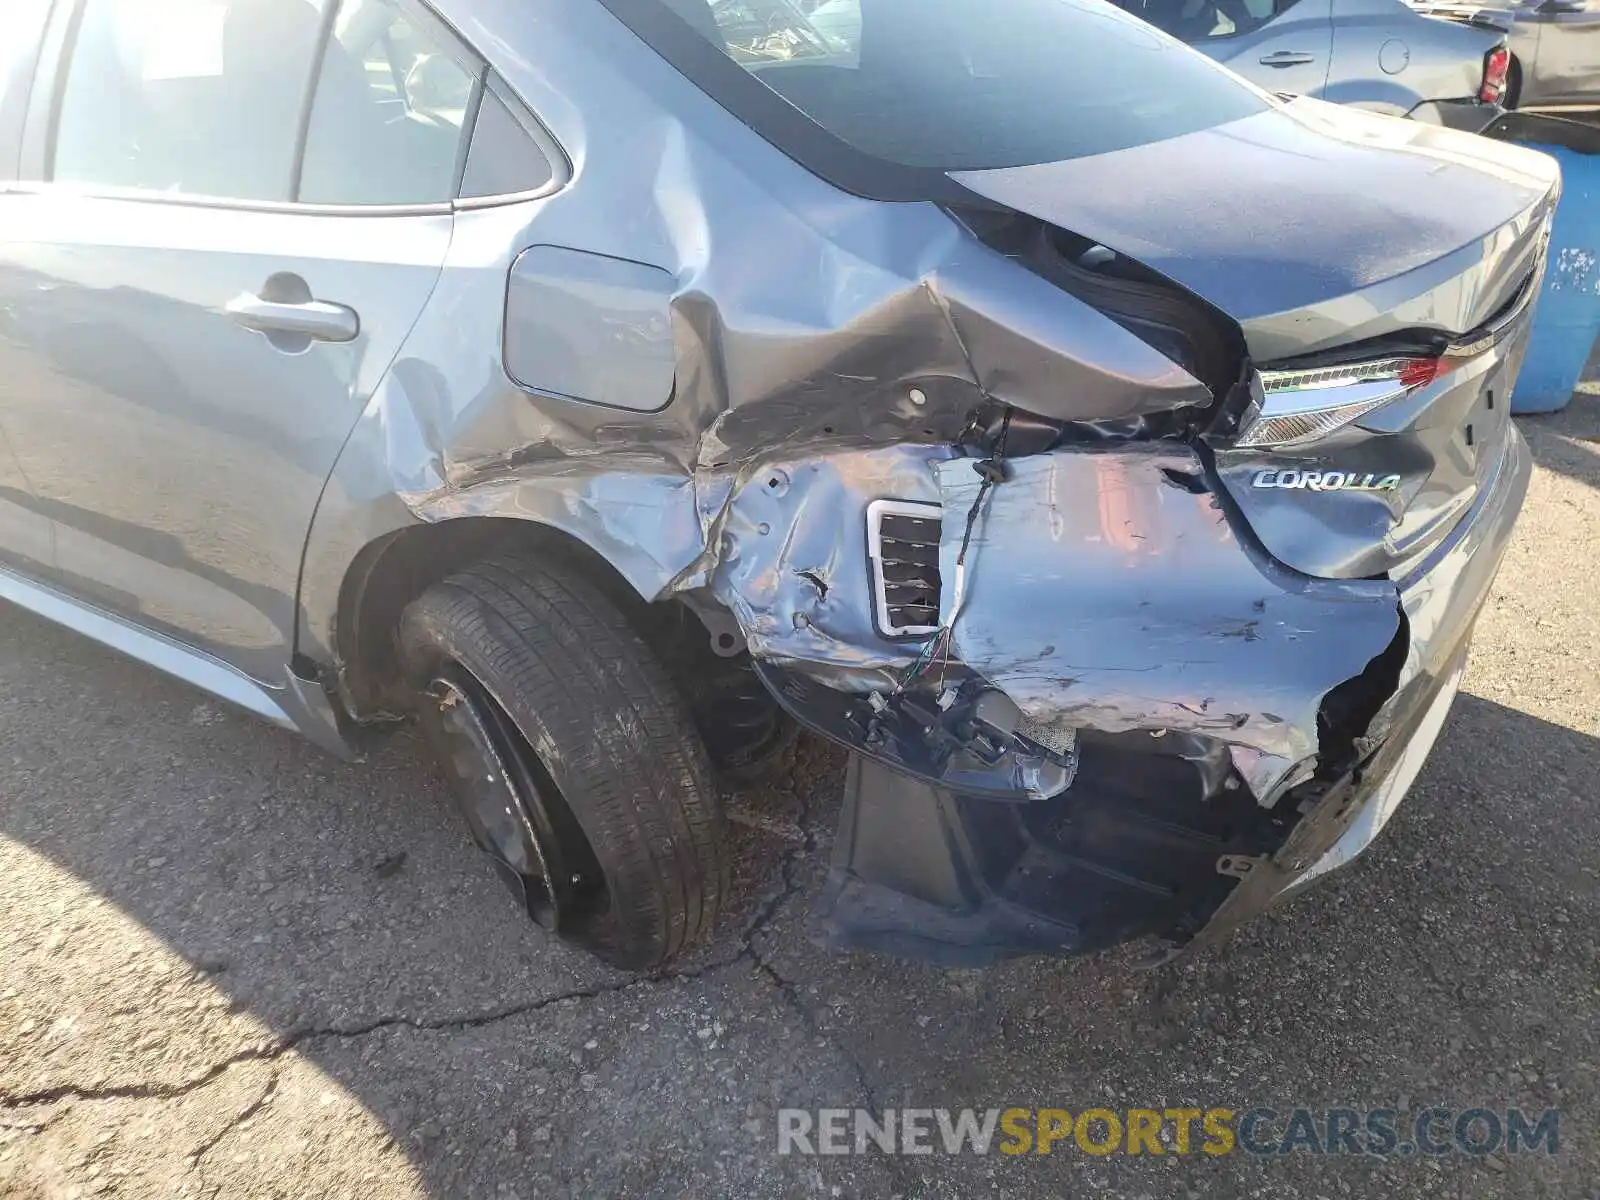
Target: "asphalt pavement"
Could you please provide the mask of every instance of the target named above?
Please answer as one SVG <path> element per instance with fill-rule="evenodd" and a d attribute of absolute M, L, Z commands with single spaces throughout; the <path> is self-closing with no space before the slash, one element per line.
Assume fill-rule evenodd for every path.
<path fill-rule="evenodd" d="M 345 765 L 138 665 L 14 610 L 0 611 L 0 1196 L 662 1196 L 666 1197 L 1063 1195 L 1099 1192 L 1131 1197 L 1600 1197 L 1600 383 L 1563 414 L 1521 422 L 1539 464 L 1520 529 L 1481 623 L 1465 691 L 1421 780 L 1378 844 L 1347 871 L 1219 946 L 1159 970 L 1139 970 L 1131 949 L 1080 960 L 1021 959 L 984 971 L 949 971 L 818 948 L 807 929 L 838 806 L 841 758 L 808 741 L 774 784 L 729 798 L 738 845 L 735 909 L 713 945 L 665 978 L 632 979 L 553 943 L 519 916 L 470 846 L 412 738 L 399 734 L 366 764 Z M 1405 1115 L 1431 1106 L 1560 1111 L 1556 1153 L 1386 1157 L 1177 1153 L 1094 1156 L 1065 1139 L 1049 1155 L 779 1156 L 779 1109 L 884 1108 L 1395 1108 Z"/>

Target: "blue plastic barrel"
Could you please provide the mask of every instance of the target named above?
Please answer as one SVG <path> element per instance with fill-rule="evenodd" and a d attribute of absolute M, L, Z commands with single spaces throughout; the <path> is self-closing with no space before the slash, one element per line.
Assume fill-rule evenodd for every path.
<path fill-rule="evenodd" d="M 1548 269 L 1538 303 L 1527 356 L 1511 399 L 1512 413 L 1552 412 L 1564 408 L 1571 400 L 1600 332 L 1600 127 L 1557 118 L 1513 113 L 1486 131 L 1489 136 L 1526 145 L 1549 153 L 1561 163 L 1565 188 L 1554 219 Z"/>

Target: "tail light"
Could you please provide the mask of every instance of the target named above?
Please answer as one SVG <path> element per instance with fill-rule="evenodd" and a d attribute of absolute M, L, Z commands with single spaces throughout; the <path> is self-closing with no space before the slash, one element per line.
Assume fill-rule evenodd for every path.
<path fill-rule="evenodd" d="M 1442 368 L 1442 360 L 1436 357 L 1410 359 L 1403 364 L 1398 373 L 1398 380 L 1405 389 L 1411 390 L 1423 387 L 1433 382 L 1439 375 Z"/>
<path fill-rule="evenodd" d="M 1287 448 L 1317 441 L 1372 411 L 1432 382 L 1440 372 L 1440 359 L 1399 357 L 1354 365 L 1304 370 L 1261 371 L 1264 399 L 1235 442 L 1240 448 Z"/>
<path fill-rule="evenodd" d="M 1243 448 L 1292 448 L 1318 441 L 1379 408 L 1436 382 L 1475 358 L 1493 350 L 1519 327 L 1537 294 L 1543 263 L 1525 278 L 1511 300 L 1484 326 L 1444 347 L 1441 354 L 1393 356 L 1367 362 L 1295 369 L 1264 369 L 1259 372 L 1261 391 L 1242 421 L 1234 445 Z"/>
<path fill-rule="evenodd" d="M 1478 97 L 1481 102 L 1497 104 L 1505 97 L 1511 57 L 1507 46 L 1501 45 L 1494 48 L 1485 56 L 1483 78 Z"/>

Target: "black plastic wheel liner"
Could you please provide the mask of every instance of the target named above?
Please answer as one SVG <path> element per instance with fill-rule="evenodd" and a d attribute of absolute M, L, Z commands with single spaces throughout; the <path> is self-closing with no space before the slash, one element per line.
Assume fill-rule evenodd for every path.
<path fill-rule="evenodd" d="M 818 906 L 823 935 L 829 943 L 966 968 L 1025 953 L 1089 953 L 1148 933 L 1185 941 L 1208 920 L 1239 880 L 1217 869 L 1224 858 L 1251 859 L 1272 853 L 1283 842 L 1298 812 L 1262 809 L 1231 770 L 1220 777 L 1193 754 L 1173 753 L 1148 734 L 1081 734 L 1079 776 L 1067 792 L 1048 800 L 1006 803 L 943 791 L 853 755 L 830 882 Z"/>

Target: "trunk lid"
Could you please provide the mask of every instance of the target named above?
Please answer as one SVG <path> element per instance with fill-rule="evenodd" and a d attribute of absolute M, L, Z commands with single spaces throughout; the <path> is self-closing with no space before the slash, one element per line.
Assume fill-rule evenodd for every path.
<path fill-rule="evenodd" d="M 1256 116 L 1176 138 L 1068 162 L 954 174 L 958 182 L 987 199 L 1129 258 L 1203 300 L 1239 325 L 1251 359 L 1275 389 L 1257 400 L 1261 415 L 1314 408 L 1352 395 L 1367 404 L 1324 430 L 1309 418 L 1300 436 L 1250 444 L 1250 429 L 1236 425 L 1208 436 L 1221 482 L 1253 531 L 1278 559 L 1305 573 L 1327 577 L 1399 575 L 1448 535 L 1496 467 L 1509 437 L 1509 393 L 1526 346 L 1530 308 L 1559 186 L 1559 171 L 1550 157 L 1473 135 L 1299 99 Z M 1440 356 L 1435 380 L 1414 364 Z"/>

